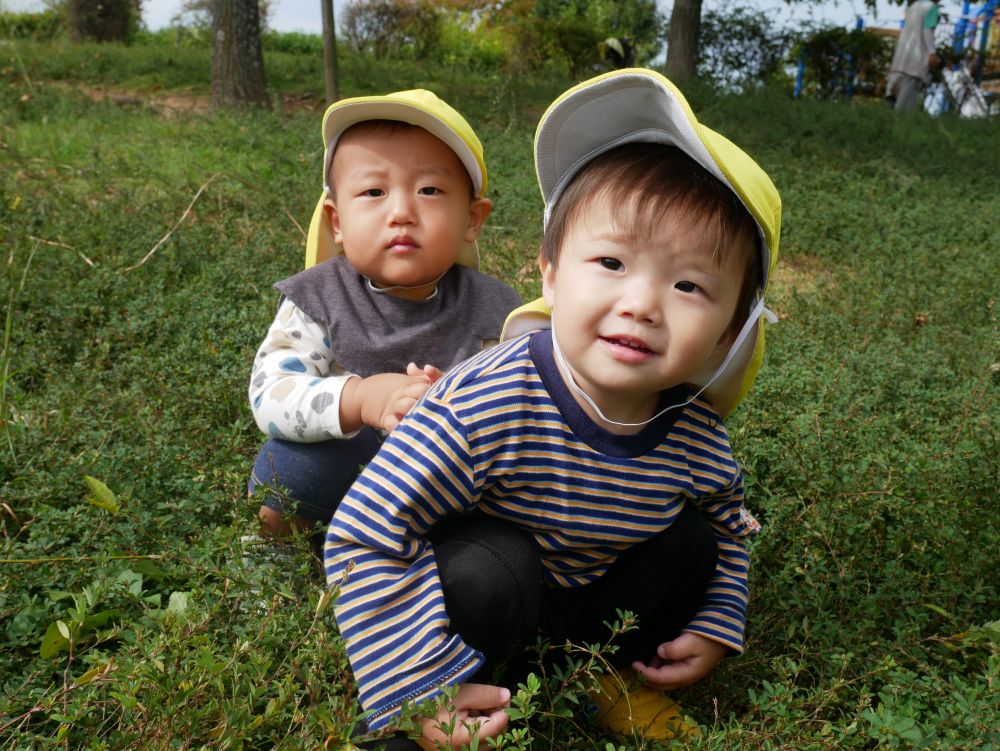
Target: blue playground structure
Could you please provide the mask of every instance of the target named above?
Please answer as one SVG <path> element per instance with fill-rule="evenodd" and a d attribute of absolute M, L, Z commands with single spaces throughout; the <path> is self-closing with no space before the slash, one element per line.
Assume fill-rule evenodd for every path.
<path fill-rule="evenodd" d="M 988 73 L 988 58 L 1000 56 L 1000 0 L 984 0 L 980 6 L 974 9 L 971 0 L 963 0 L 963 9 L 954 26 L 952 48 L 956 61 L 950 67 L 952 71 L 962 71 L 968 80 L 969 85 L 980 86 L 985 79 L 1000 79 L 1000 68 Z M 856 73 L 853 59 L 849 51 L 838 52 L 835 71 L 836 83 L 835 89 L 840 92 L 845 100 L 850 99 L 854 93 Z M 805 75 L 805 58 L 800 54 L 797 63 L 793 96 L 798 97 L 802 93 Z M 865 26 L 862 17 L 856 16 L 855 29 L 860 30 Z M 901 19 L 898 26 L 904 25 Z"/>
<path fill-rule="evenodd" d="M 976 50 L 976 60 L 974 66 L 976 84 L 981 84 L 983 79 L 987 51 L 990 47 L 991 35 L 991 23 L 1000 6 L 1000 0 L 986 0 L 976 11 L 971 11 L 971 4 L 969 0 L 964 0 L 961 16 L 956 23 L 954 35 L 953 49 L 957 56 L 962 56 L 966 50 Z M 993 35 L 996 36 L 996 28 Z"/>
<path fill-rule="evenodd" d="M 856 73 L 852 53 L 838 50 L 834 72 L 834 89 L 844 91 L 844 99 L 848 99 L 853 95 Z M 796 98 L 801 94 L 803 88 L 805 75 L 805 58 L 800 52 L 797 61 L 795 82 L 792 96 Z M 860 30 L 864 27 L 863 17 L 856 15 L 855 29 Z"/>

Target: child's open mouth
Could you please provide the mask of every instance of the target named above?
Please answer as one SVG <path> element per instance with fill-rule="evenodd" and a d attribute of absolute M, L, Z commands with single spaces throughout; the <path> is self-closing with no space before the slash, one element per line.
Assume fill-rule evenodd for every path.
<path fill-rule="evenodd" d="M 636 361 L 644 359 L 655 354 L 645 343 L 638 339 L 631 337 L 600 337 L 600 340 L 608 346 L 614 356 L 627 361 Z"/>

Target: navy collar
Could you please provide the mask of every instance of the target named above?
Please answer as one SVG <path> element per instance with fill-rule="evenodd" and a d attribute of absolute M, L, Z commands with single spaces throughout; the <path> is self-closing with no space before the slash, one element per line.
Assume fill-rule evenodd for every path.
<path fill-rule="evenodd" d="M 563 380 L 554 358 L 550 331 L 546 329 L 532 333 L 529 344 L 529 353 L 544 386 L 570 429 L 579 439 L 598 452 L 611 456 L 622 457 L 640 457 L 663 443 L 679 416 L 685 412 L 684 408 L 669 411 L 643 427 L 638 433 L 625 435 L 613 433 L 591 419 L 575 399 Z M 656 411 L 687 401 L 693 393 L 689 387 L 682 385 L 663 391 Z"/>

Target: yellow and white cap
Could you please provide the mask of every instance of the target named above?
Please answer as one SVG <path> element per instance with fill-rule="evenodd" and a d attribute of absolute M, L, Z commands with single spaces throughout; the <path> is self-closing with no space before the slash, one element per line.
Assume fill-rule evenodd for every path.
<path fill-rule="evenodd" d="M 314 211 L 307 236 L 305 267 L 309 267 L 342 253 L 344 249 L 336 243 L 329 223 L 324 220 L 323 202 L 331 192 L 328 180 L 334 151 L 338 140 L 349 127 L 367 120 L 389 120 L 405 122 L 422 128 L 441 140 L 454 151 L 470 175 L 475 196 L 479 198 L 484 196 L 487 183 L 487 173 L 482 145 L 468 122 L 453 108 L 430 91 L 415 89 L 378 96 L 368 96 L 343 99 L 329 106 L 324 115 L 322 127 L 325 152 L 323 170 L 323 192 Z M 463 243 L 457 262 L 472 268 L 478 268 L 478 251 L 474 243 Z"/>
<path fill-rule="evenodd" d="M 780 235 L 781 205 L 779 194 L 767 174 L 739 147 L 698 121 L 682 93 L 666 77 L 647 69 L 632 68 L 615 71 L 588 80 L 564 92 L 543 114 L 535 134 L 535 167 L 545 206 L 545 225 L 563 192 L 582 167 L 602 153 L 629 142 L 652 142 L 676 146 L 734 191 L 755 220 L 761 241 L 763 281 L 746 323 L 721 367 L 702 385 L 703 393 L 722 415 L 728 415 L 748 392 L 756 377 L 764 352 L 763 317 L 773 321 L 773 315 L 764 306 L 764 294 L 777 258 Z M 530 329 L 548 326 L 548 314 L 540 300 L 517 309 L 508 318 L 502 337 L 511 338 Z"/>

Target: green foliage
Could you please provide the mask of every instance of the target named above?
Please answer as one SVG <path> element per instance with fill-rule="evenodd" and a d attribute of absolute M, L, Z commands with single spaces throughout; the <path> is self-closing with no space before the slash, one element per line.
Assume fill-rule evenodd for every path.
<path fill-rule="evenodd" d="M 716 9 L 709 9 L 702 12 L 698 43 L 699 53 L 698 74 L 721 86 L 738 89 L 773 80 L 780 72 L 792 41 L 790 33 L 776 28 L 771 13 L 737 6 L 726 5 Z"/>
<path fill-rule="evenodd" d="M 873 91 L 888 69 L 892 53 L 892 41 L 876 35 L 865 29 L 845 29 L 841 27 L 821 27 L 804 30 L 792 48 L 792 60 L 801 59 L 805 65 L 804 90 L 820 98 L 829 98 L 843 96 L 850 77 L 855 76 L 854 86 L 860 90 Z"/>
<path fill-rule="evenodd" d="M 508 54 L 504 42 L 504 34 L 500 28 L 483 24 L 475 27 L 468 13 L 449 15 L 443 14 L 440 18 L 440 62 L 449 67 L 463 66 L 476 71 L 495 71 L 501 69 L 506 63 Z"/>
<path fill-rule="evenodd" d="M 293 55 L 312 55 L 323 56 L 323 41 L 321 35 L 295 32 L 269 32 L 262 33 L 262 45 L 265 52 L 278 52 Z"/>
<path fill-rule="evenodd" d="M 507 40 L 508 61 L 511 69 L 537 72 L 550 69 L 577 78 L 609 66 L 602 56 L 602 46 L 609 37 L 628 40 L 637 64 L 644 64 L 661 50 L 663 20 L 654 3 L 641 0 L 621 3 L 602 0 L 549 0 L 535 4 L 531 11 L 510 13 L 498 19 Z"/>
<path fill-rule="evenodd" d="M 356 53 L 367 54 L 380 59 L 424 58 L 436 55 L 440 46 L 441 24 L 441 14 L 435 4 L 426 0 L 353 0 L 341 11 L 340 28 L 343 39 Z"/>
<path fill-rule="evenodd" d="M 323 581 L 303 540 L 277 573 L 244 562 L 239 538 L 254 529 L 255 504 L 246 499 L 246 473 L 261 439 L 244 400 L 250 361 L 275 308 L 274 281 L 301 269 L 304 227 L 320 191 L 321 60 L 290 45 L 268 50 L 269 77 L 278 94 L 310 97 L 316 110 L 166 115 L 159 109 L 92 100 L 84 91 L 113 85 L 154 97 L 207 89 L 207 45 L 153 35 L 131 47 L 17 41 L 0 48 L 0 490 L 0 746 L 14 748 L 295 748 L 343 747 L 360 712 Z M 768 331 L 768 356 L 755 388 L 727 425 L 746 473 L 749 505 L 765 524 L 754 544 L 748 652 L 724 661 L 708 680 L 675 694 L 703 731 L 689 749 L 968 749 L 1000 746 L 997 550 L 1000 543 L 1000 399 L 995 212 L 1000 161 L 995 123 L 907 117 L 858 101 L 844 107 L 766 87 L 739 97 L 694 83 L 685 90 L 703 121 L 743 145 L 769 172 L 782 193 L 785 223 L 770 303 L 782 320 Z M 485 145 L 494 209 L 480 243 L 484 270 L 512 282 L 526 299 L 539 294 L 535 260 L 542 214 L 530 158 L 533 128 L 547 104 L 575 80 L 563 75 L 518 76 L 461 62 L 387 61 L 344 55 L 342 69 L 345 96 L 425 85 L 465 113 Z M 602 737 L 576 704 L 612 653 L 611 645 L 539 645 L 547 659 L 516 692 L 503 748 L 652 749 L 638 739 Z"/>
<path fill-rule="evenodd" d="M 624 2 L 612 0 L 544 0 L 535 4 L 535 17 L 554 24 L 557 28 L 565 24 L 571 28 L 585 29 L 593 39 L 602 40 L 611 37 L 628 40 L 638 65 L 646 64 L 661 51 L 665 34 L 664 27 L 665 19 L 658 9 L 656 3 L 649 0 L 628 0 Z M 581 64 L 580 71 L 597 63 L 593 47 L 586 49 L 587 64 Z M 570 54 L 573 50 L 564 47 L 565 53 Z"/>
<path fill-rule="evenodd" d="M 29 39 L 37 41 L 48 41 L 64 33 L 64 24 L 63 17 L 53 9 L 36 13 L 18 13 L 0 12 L 0 39 Z"/>
<path fill-rule="evenodd" d="M 600 45 L 607 37 L 627 38 L 640 65 L 656 55 L 662 47 L 662 17 L 651 0 L 633 0 L 624 3 L 605 0 L 557 0 L 541 3 L 516 2 L 495 4 L 461 0 L 446 3 L 414 2 L 407 0 L 352 0 L 340 14 L 340 33 L 350 51 L 371 58 L 435 62 L 448 65 L 464 65 L 480 71 L 504 67 L 512 71 L 549 71 L 555 75 L 578 75 L 607 65 L 602 60 Z"/>
<path fill-rule="evenodd" d="M 23 42 L 14 51 L 20 62 L 11 75 L 26 76 L 31 80 L 40 79 L 43 88 L 47 82 L 54 81 L 103 87 L 118 85 L 147 88 L 151 87 L 176 89 L 187 86 L 208 91 L 210 79 L 210 47 L 181 44 L 137 44 L 127 47 L 122 45 L 91 42 L 72 43 L 64 37 L 46 44 Z"/>
<path fill-rule="evenodd" d="M 537 72 L 546 70 L 578 78 L 583 77 L 597 65 L 600 59 L 599 43 L 607 36 L 587 22 L 585 18 L 573 16 L 542 19 L 529 16 L 520 16 L 510 20 L 504 28 L 510 68 L 515 71 Z"/>

